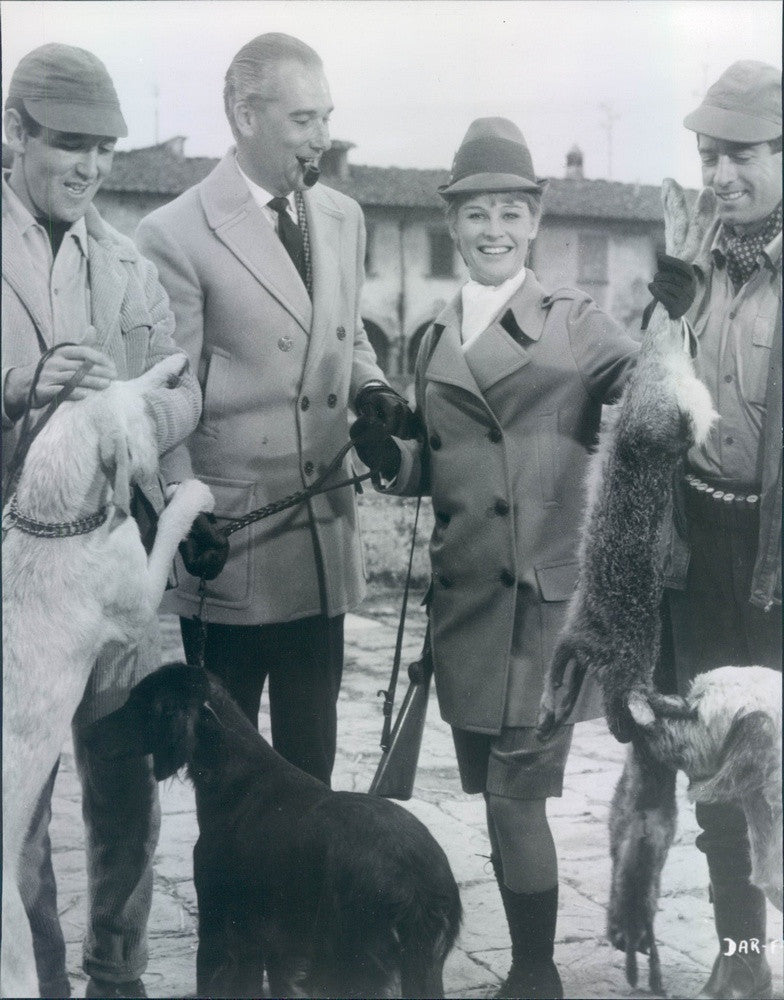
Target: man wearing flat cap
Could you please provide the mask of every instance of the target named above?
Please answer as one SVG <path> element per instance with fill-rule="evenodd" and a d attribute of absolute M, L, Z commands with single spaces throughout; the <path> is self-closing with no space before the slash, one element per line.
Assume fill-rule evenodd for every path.
<path fill-rule="evenodd" d="M 730 66 L 708 91 L 701 105 L 684 119 L 685 126 L 696 133 L 704 184 L 716 192 L 717 216 L 694 263 L 698 292 L 688 318 L 695 335 L 695 371 L 708 388 L 720 418 L 703 446 L 694 446 L 688 454 L 684 491 L 685 531 L 671 533 L 672 573 L 667 594 L 678 688 L 684 693 L 694 675 L 725 664 L 768 666 L 781 671 L 781 334 L 782 170 L 781 73 L 773 67 L 756 61 L 739 61 Z M 770 997 L 771 976 L 764 949 L 740 942 L 766 942 L 765 895 L 750 883 L 749 845 L 744 813 L 738 805 L 696 805 L 696 816 L 702 831 L 696 842 L 707 858 L 716 928 L 722 950 L 700 997 Z M 738 951 L 728 956 L 727 938 L 736 943 Z"/>
<path fill-rule="evenodd" d="M 2 181 L 2 427 L 4 463 L 14 450 L 36 369 L 44 353 L 61 344 L 44 362 L 29 406 L 34 423 L 85 361 L 93 365 L 71 399 L 104 389 L 114 380 L 135 378 L 177 349 L 171 337 L 175 321 L 152 264 L 141 256 L 131 241 L 106 224 L 91 203 L 111 167 L 115 142 L 128 133 L 112 81 L 100 59 L 82 49 L 50 42 L 24 56 L 10 80 L 4 118 L 5 133 L 14 158 Z M 160 663 L 157 635 L 147 635 L 133 649 L 116 645 L 100 654 L 73 722 L 75 758 L 82 785 L 90 905 L 84 955 L 88 997 L 146 997 L 140 977 L 146 965 L 146 925 L 152 897 L 152 863 L 160 822 L 156 783 L 147 757 L 110 763 L 96 759 L 81 739 L 82 726 L 120 707 L 134 683 Z M 70 997 L 48 832 L 56 766 L 40 796 L 20 862 L 20 891 L 31 924 L 40 995 L 50 997 Z M 174 446 L 194 428 L 202 405 L 196 379 L 186 370 L 177 385 L 160 391 L 152 400 L 160 453 Z M 137 503 L 155 513 L 164 506 L 164 484 L 156 478 L 137 485 Z M 29 697 L 40 700 L 44 717 L 47 693 L 32 691 Z M 24 932 L 4 927 L 4 955 L 6 939 Z M 4 783 L 25 780 L 19 773 L 4 775 Z"/>

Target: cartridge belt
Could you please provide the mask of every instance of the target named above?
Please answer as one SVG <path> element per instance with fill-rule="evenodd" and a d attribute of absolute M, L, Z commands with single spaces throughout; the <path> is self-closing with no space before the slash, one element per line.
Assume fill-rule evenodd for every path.
<path fill-rule="evenodd" d="M 693 474 L 685 475 L 687 510 L 691 516 L 708 520 L 727 530 L 742 530 L 753 526 L 758 521 L 760 498 L 759 488 L 752 485 L 744 486 L 740 484 L 706 482 Z"/>

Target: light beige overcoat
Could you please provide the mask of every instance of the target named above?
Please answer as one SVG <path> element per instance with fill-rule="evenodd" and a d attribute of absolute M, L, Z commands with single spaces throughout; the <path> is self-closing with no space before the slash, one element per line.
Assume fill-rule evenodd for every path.
<path fill-rule="evenodd" d="M 254 201 L 237 168 L 233 149 L 204 181 L 142 220 L 137 235 L 139 246 L 156 264 L 176 317 L 176 341 L 189 355 L 201 385 L 204 403 L 201 420 L 184 449 L 170 457 L 168 471 L 171 478 L 185 478 L 190 468 L 213 489 L 219 519 L 232 518 L 309 486 L 348 439 L 348 408 L 358 389 L 371 380 L 385 381 L 362 326 L 359 303 L 364 270 L 365 231 L 361 210 L 355 201 L 320 184 L 304 193 L 311 248 L 313 279 L 312 301 L 276 233 Z M 307 505 L 256 523 L 232 535 L 230 560 L 218 578 L 208 584 L 205 617 L 211 622 L 239 625 L 284 622 L 322 613 L 337 615 L 358 604 L 364 593 L 364 576 L 353 488 L 346 488 L 313 498 Z M 180 589 L 167 597 L 167 606 L 185 616 L 195 614 L 198 581 L 178 566 Z M 348 457 L 343 463 L 343 476 L 351 471 Z"/>

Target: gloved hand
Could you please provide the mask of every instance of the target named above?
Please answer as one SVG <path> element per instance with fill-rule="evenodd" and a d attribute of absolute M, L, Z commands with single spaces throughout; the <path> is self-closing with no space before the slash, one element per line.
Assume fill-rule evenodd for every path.
<path fill-rule="evenodd" d="M 661 302 L 672 321 L 681 317 L 691 308 L 697 289 L 696 275 L 692 265 L 678 258 L 661 253 L 657 255 L 657 270 L 651 283 L 647 286 L 656 301 Z M 645 310 L 648 317 L 652 311 L 652 305 Z M 647 321 L 643 325 L 644 330 L 647 325 Z"/>
<path fill-rule="evenodd" d="M 220 574 L 227 560 L 229 553 L 229 540 L 218 528 L 215 516 L 211 513 L 202 513 L 198 514 L 187 536 L 178 546 L 187 572 L 196 577 L 203 577 L 207 580 L 212 580 Z"/>
<path fill-rule="evenodd" d="M 408 405 L 407 401 L 390 387 L 383 385 L 370 385 L 362 388 L 358 393 L 355 400 L 355 410 L 359 418 L 364 417 L 383 424 L 386 433 L 404 439 L 416 437 L 419 427 L 419 421 Z"/>
<path fill-rule="evenodd" d="M 364 464 L 375 474 L 380 474 L 390 480 L 395 478 L 400 468 L 401 460 L 401 452 L 391 435 L 385 428 L 384 423 L 372 416 L 359 416 L 350 427 L 350 435 L 357 453 Z"/>

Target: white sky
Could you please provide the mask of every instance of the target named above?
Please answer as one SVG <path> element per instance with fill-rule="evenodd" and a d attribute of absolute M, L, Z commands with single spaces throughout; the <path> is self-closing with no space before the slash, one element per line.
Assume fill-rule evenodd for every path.
<path fill-rule="evenodd" d="M 607 121 L 612 121 L 612 179 L 658 184 L 667 174 L 690 186 L 700 186 L 694 137 L 682 127 L 682 117 L 697 105 L 707 86 L 734 60 L 750 58 L 781 65 L 782 5 L 776 0 L 643 0 L 250 0 L 105 0 L 54 2 L 5 0 L 1 1 L 3 91 L 21 55 L 47 41 L 60 41 L 90 49 L 106 63 L 117 88 L 131 135 L 118 147 L 126 149 L 152 144 L 157 139 L 186 135 L 186 154 L 220 156 L 232 141 L 222 108 L 223 75 L 234 53 L 254 35 L 271 30 L 294 33 L 322 55 L 335 103 L 332 137 L 353 141 L 352 163 L 446 168 L 472 118 L 498 114 L 515 120 L 529 141 L 537 174 L 562 176 L 566 151 L 575 141 L 583 149 L 587 177 L 608 177 L 609 151 Z"/>

